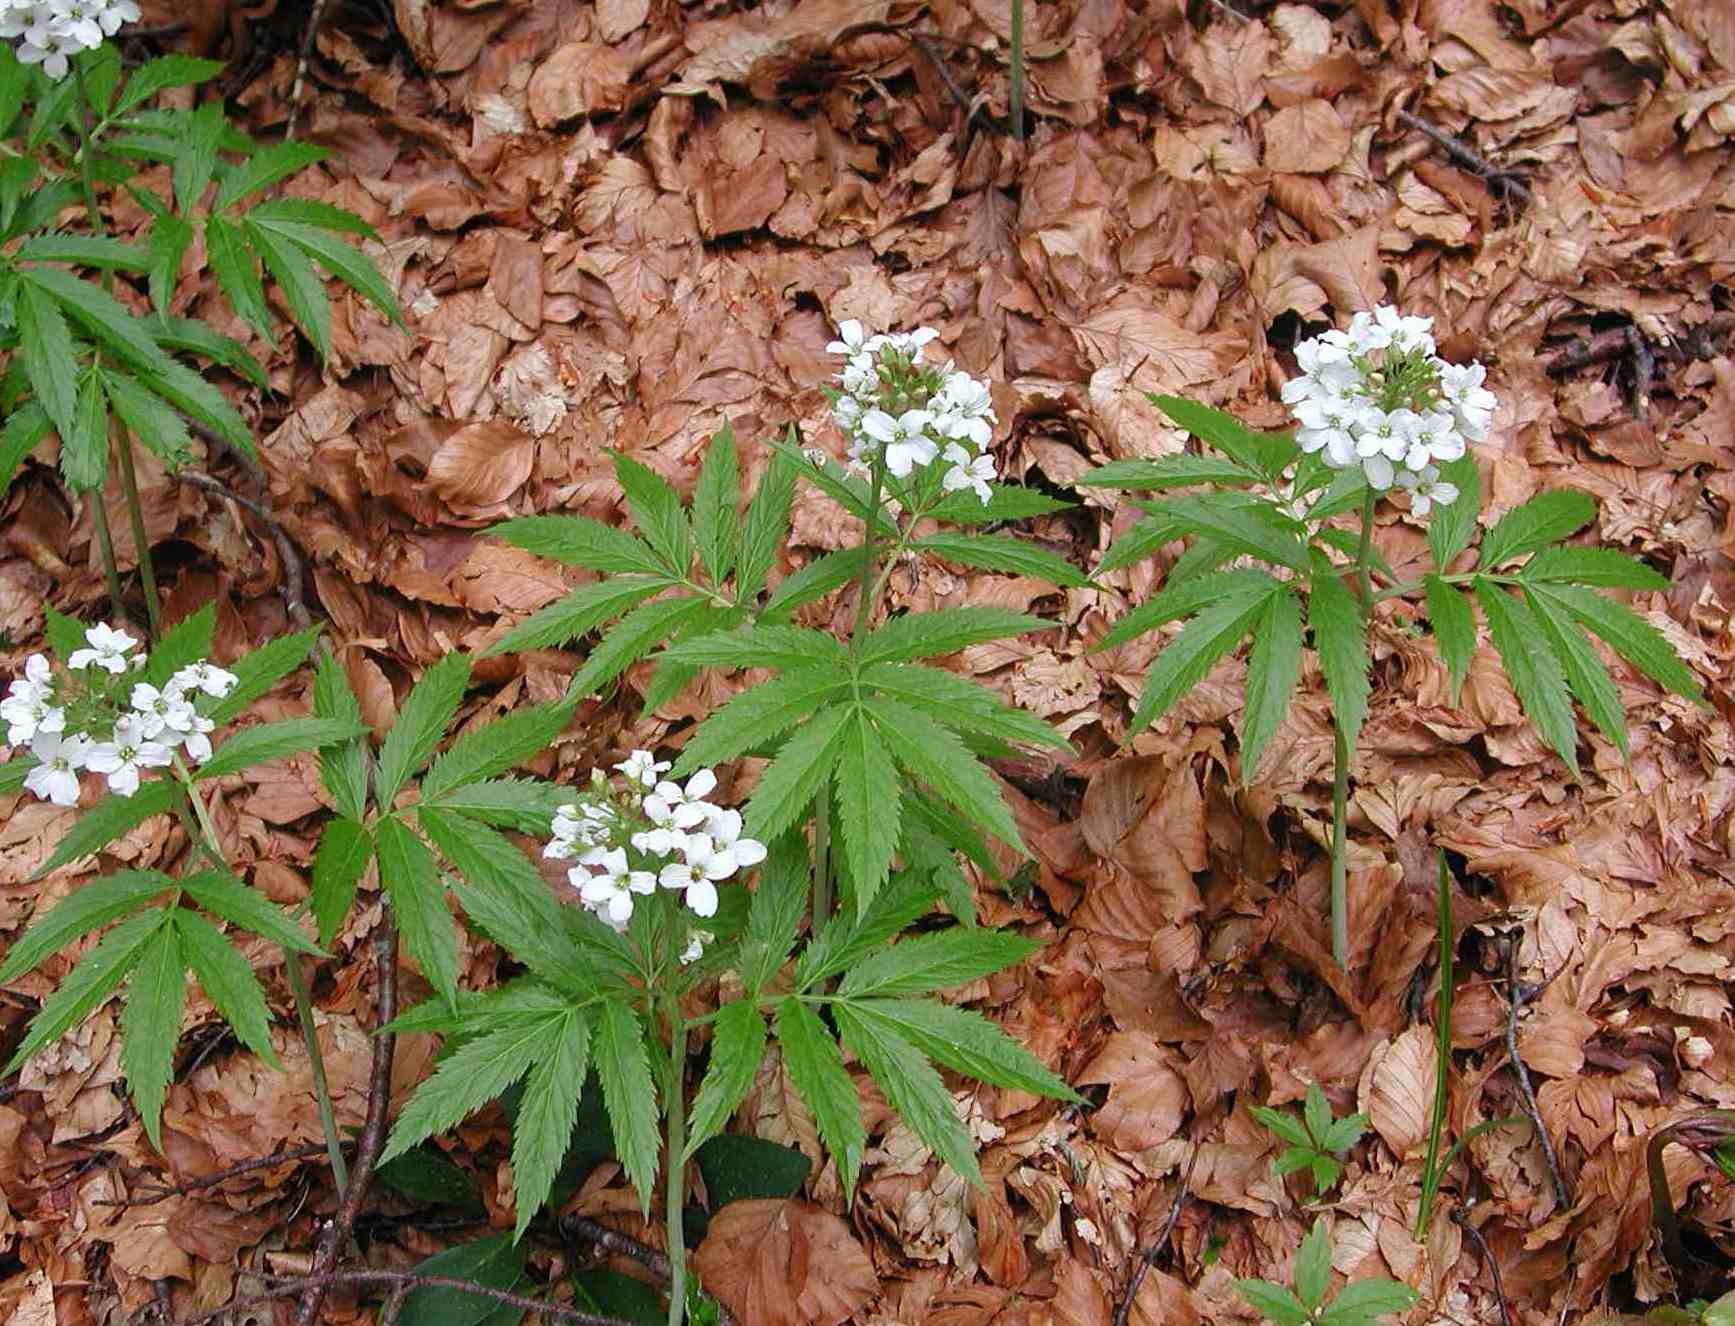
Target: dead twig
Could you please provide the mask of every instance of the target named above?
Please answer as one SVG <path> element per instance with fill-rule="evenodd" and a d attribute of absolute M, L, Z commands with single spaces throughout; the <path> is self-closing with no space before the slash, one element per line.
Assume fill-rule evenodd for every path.
<path fill-rule="evenodd" d="M 1651 396 L 1651 386 L 1655 371 L 1655 355 L 1648 341 L 1636 327 L 1630 325 L 1625 329 L 1629 362 L 1631 367 L 1630 406 L 1636 419 L 1643 421 L 1648 417 Z"/>
<path fill-rule="evenodd" d="M 1539 1139 L 1558 1203 L 1563 1212 L 1571 1207 L 1572 1199 L 1551 1140 L 1542 1118 L 1538 1102 L 1527 1070 L 1520 1055 L 1518 1045 L 1518 1020 L 1527 995 L 1518 973 L 1519 931 L 1508 931 L 1506 937 L 1506 970 L 1508 981 L 1508 1016 L 1505 1037 L 1509 1057 L 1520 1091 L 1526 1113 Z"/>
<path fill-rule="evenodd" d="M 182 1196 L 220 1184 L 228 1180 L 253 1171 L 272 1168 L 295 1161 L 324 1156 L 326 1152 L 325 1143 L 319 1143 L 241 1162 L 210 1174 L 189 1179 L 171 1188 L 153 1189 L 146 1195 L 120 1200 L 99 1200 L 96 1205 L 121 1208 L 153 1205 L 177 1196 Z"/>
<path fill-rule="evenodd" d="M 1534 198 L 1532 191 L 1516 174 L 1492 163 L 1465 142 L 1426 120 L 1407 111 L 1398 111 L 1398 118 L 1403 124 L 1422 133 L 1442 149 L 1451 159 L 1488 183 L 1497 196 L 1510 197 L 1528 205 Z"/>
<path fill-rule="evenodd" d="M 304 597 L 305 590 L 304 567 L 298 551 L 269 508 L 257 500 L 244 496 L 226 484 L 203 471 L 183 468 L 172 475 L 178 481 L 209 491 L 250 512 L 265 524 L 277 547 L 284 572 L 283 597 L 287 614 L 298 630 L 306 630 L 311 623 Z"/>
<path fill-rule="evenodd" d="M 1158 1237 L 1140 1253 L 1125 1291 L 1113 1318 L 1113 1326 L 1125 1326 L 1145 1278 L 1166 1247 L 1189 1195 L 1190 1183 L 1198 1152 L 1196 1143 L 1191 1151 L 1164 1225 Z"/>
<path fill-rule="evenodd" d="M 592 1313 L 498 1289 L 489 1288 L 457 1277 L 426 1275 L 409 1271 L 375 1270 L 330 1271 L 321 1276 L 279 1276 L 242 1268 L 238 1274 L 267 1282 L 272 1292 L 247 1297 L 184 1319 L 179 1326 L 204 1326 L 228 1315 L 267 1304 L 287 1294 L 319 1287 L 322 1294 L 333 1287 L 347 1285 L 389 1285 L 412 1291 L 419 1288 L 440 1288 L 456 1290 L 525 1311 L 538 1313 L 547 1319 L 574 1323 L 578 1326 L 632 1326 L 622 1319 Z"/>
<path fill-rule="evenodd" d="M 396 973 L 398 957 L 398 935 L 389 910 L 374 938 L 378 974 L 377 1013 L 366 1117 L 347 1185 L 335 1217 L 322 1233 L 315 1255 L 311 1280 L 296 1313 L 296 1326 L 313 1326 L 332 1281 L 320 1278 L 331 1274 L 343 1246 L 347 1243 L 371 1181 L 373 1171 L 384 1144 L 390 1097 L 391 1073 L 396 1034 L 381 1031 L 396 1018 Z"/>
<path fill-rule="evenodd" d="M 669 1261 L 665 1253 L 635 1238 L 587 1217 L 571 1215 L 560 1220 L 561 1229 L 569 1236 L 582 1239 L 610 1253 L 626 1257 L 639 1263 L 665 1284 L 669 1282 L 672 1274 Z M 734 1317 L 721 1302 L 717 1302 L 719 1326 L 737 1326 Z"/>
<path fill-rule="evenodd" d="M 921 33 L 911 32 L 905 34 L 909 42 L 928 62 L 957 106 L 964 112 L 966 129 L 972 123 L 978 123 L 992 132 L 1004 134 L 1008 131 L 991 116 L 984 112 L 980 104 L 973 100 L 962 88 L 932 41 Z"/>
<path fill-rule="evenodd" d="M 289 106 L 285 132 L 285 141 L 294 140 L 303 91 L 311 61 L 312 52 L 317 32 L 324 18 L 329 0 L 314 0 L 300 47 L 295 77 L 289 95 Z"/>
<path fill-rule="evenodd" d="M 1501 1319 L 1502 1326 L 1515 1326 L 1504 1288 L 1499 1264 L 1492 1252 L 1481 1230 L 1468 1219 L 1467 1212 L 1461 1207 L 1454 1207 L 1450 1214 L 1452 1220 L 1462 1228 L 1474 1244 L 1484 1265 L 1488 1268 Z"/>

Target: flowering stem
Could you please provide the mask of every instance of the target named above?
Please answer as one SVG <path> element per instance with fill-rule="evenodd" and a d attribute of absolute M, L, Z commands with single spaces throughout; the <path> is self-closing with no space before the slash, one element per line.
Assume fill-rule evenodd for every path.
<path fill-rule="evenodd" d="M 686 1302 L 685 1267 L 686 1254 L 683 1224 L 685 1162 L 683 1156 L 685 1145 L 684 1087 L 687 1027 L 677 995 L 666 995 L 665 1003 L 672 1033 L 669 1074 L 666 1093 L 667 1143 L 667 1169 L 665 1197 L 670 1287 L 668 1326 L 683 1326 Z"/>
<path fill-rule="evenodd" d="M 335 1185 L 341 1192 L 348 1186 L 348 1169 L 342 1153 L 342 1139 L 337 1124 L 321 1049 L 318 1043 L 310 992 L 296 953 L 283 946 L 284 969 L 295 1000 L 302 1035 L 308 1054 L 314 1089 Z M 191 840 L 218 869 L 228 872 L 232 869 L 222 850 L 220 840 L 208 810 L 199 794 L 192 775 L 180 754 L 173 756 L 173 771 L 186 793 L 181 803 L 182 820 Z M 194 822 L 188 822 L 187 812 L 190 807 Z"/>
<path fill-rule="evenodd" d="M 863 567 L 859 584 L 857 612 L 852 632 L 851 647 L 857 650 L 865 633 L 874 607 L 876 531 L 884 489 L 884 458 L 875 461 L 872 470 L 871 494 L 863 541 Z"/>
<path fill-rule="evenodd" d="M 1349 954 L 1347 876 L 1347 810 L 1350 766 L 1352 755 L 1341 716 L 1334 714 L 1334 765 L 1330 913 L 1333 958 L 1347 972 Z M 1355 566 L 1360 607 L 1365 623 L 1370 623 L 1375 601 L 1371 576 L 1372 533 L 1378 492 L 1369 487 L 1362 506 L 1362 524 Z"/>
<path fill-rule="evenodd" d="M 1375 507 L 1378 499 L 1378 492 L 1370 487 L 1365 494 L 1362 510 L 1362 525 L 1356 563 L 1359 595 L 1364 618 L 1371 619 L 1374 603 L 1371 575 L 1371 557 Z"/>
<path fill-rule="evenodd" d="M 103 492 L 97 491 L 89 494 L 94 527 L 97 535 L 99 554 L 113 611 L 117 619 L 124 622 L 132 620 L 125 608 L 123 601 L 124 594 L 114 556 L 112 531 L 109 524 Z"/>
<path fill-rule="evenodd" d="M 162 612 L 153 560 L 151 556 L 129 432 L 118 424 L 111 424 L 111 444 L 119 460 L 120 475 L 126 502 L 137 562 L 144 590 L 149 629 L 153 640 L 160 637 Z"/>

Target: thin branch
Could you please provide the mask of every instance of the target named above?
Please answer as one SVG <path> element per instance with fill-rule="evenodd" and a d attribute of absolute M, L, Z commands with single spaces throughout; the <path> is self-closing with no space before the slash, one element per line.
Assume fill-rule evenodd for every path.
<path fill-rule="evenodd" d="M 304 630 L 311 624 L 304 598 L 304 572 L 302 560 L 293 543 L 268 507 L 254 499 L 244 496 L 223 482 L 202 471 L 184 468 L 172 475 L 177 480 L 213 493 L 247 510 L 265 524 L 277 547 L 284 572 L 283 598 L 288 615 L 297 629 Z"/>
<path fill-rule="evenodd" d="M 289 98 L 289 107 L 285 132 L 285 141 L 294 140 L 303 91 L 311 61 L 312 52 L 317 32 L 324 18 L 329 0 L 314 0 L 300 47 L 296 72 Z"/>
<path fill-rule="evenodd" d="M 1504 1288 L 1499 1264 L 1492 1252 L 1481 1230 L 1469 1220 L 1466 1211 L 1461 1207 L 1453 1207 L 1450 1218 L 1461 1227 L 1474 1243 L 1484 1265 L 1488 1268 L 1501 1319 L 1502 1326 L 1515 1326 Z"/>
<path fill-rule="evenodd" d="M 277 1276 L 240 1267 L 238 1274 L 263 1281 L 271 1286 L 272 1292 L 241 1299 L 184 1319 L 179 1326 L 205 1326 L 230 1314 L 267 1304 L 287 1294 L 318 1287 L 323 1291 L 342 1285 L 384 1285 L 455 1290 L 529 1312 L 537 1312 L 549 1319 L 574 1323 L 578 1326 L 633 1326 L 628 1321 L 488 1287 L 458 1277 L 427 1275 L 409 1271 L 375 1270 L 332 1271 L 320 1276 Z"/>
<path fill-rule="evenodd" d="M 326 1155 L 326 1148 L 323 1142 L 292 1149 L 269 1156 L 247 1160 L 210 1174 L 193 1178 L 166 1189 L 153 1189 L 146 1195 L 120 1200 L 99 1200 L 96 1205 L 121 1208 L 153 1205 L 177 1196 L 182 1196 L 220 1184 L 228 1180 L 253 1171 L 277 1167 L 290 1162 Z"/>
<path fill-rule="evenodd" d="M 560 1226 L 564 1233 L 588 1242 L 610 1253 L 626 1257 L 639 1263 L 666 1285 L 671 1281 L 671 1269 L 668 1257 L 664 1252 L 626 1234 L 587 1217 L 572 1215 L 561 1218 Z M 726 1306 L 717 1300 L 719 1326 L 736 1326 L 736 1321 Z"/>
<path fill-rule="evenodd" d="M 377 1011 L 366 1118 L 349 1178 L 337 1214 L 322 1233 L 313 1264 L 311 1281 L 295 1315 L 297 1326 L 313 1326 L 331 1282 L 320 1278 L 332 1272 L 342 1248 L 348 1241 L 368 1189 L 376 1162 L 383 1148 L 390 1101 L 391 1074 L 396 1034 L 380 1031 L 396 1018 L 398 935 L 389 909 L 374 938 L 377 966 Z"/>
<path fill-rule="evenodd" d="M 1647 420 L 1651 398 L 1651 387 L 1655 372 L 1656 358 L 1648 340 L 1635 326 L 1630 325 L 1625 329 L 1632 378 L 1630 390 L 1630 403 L 1633 414 L 1640 421 Z"/>
<path fill-rule="evenodd" d="M 1113 1326 L 1125 1326 L 1145 1278 L 1166 1247 L 1189 1195 L 1190 1183 L 1199 1148 L 1194 1144 L 1164 1225 L 1158 1237 L 1142 1251 L 1129 1280 L 1127 1288 L 1113 1318 Z"/>
<path fill-rule="evenodd" d="M 1443 150 L 1451 159 L 1486 181 L 1497 195 L 1513 197 L 1528 205 L 1535 196 L 1516 174 L 1492 163 L 1465 142 L 1426 120 L 1407 111 L 1399 111 L 1397 118 L 1407 126 L 1424 134 Z"/>
<path fill-rule="evenodd" d="M 1526 999 L 1526 993 L 1518 975 L 1519 931 L 1509 931 L 1506 936 L 1506 965 L 1508 981 L 1508 1015 L 1505 1038 L 1510 1060 L 1520 1091 L 1526 1112 L 1539 1139 L 1560 1210 L 1568 1210 L 1572 1205 L 1572 1198 L 1561 1170 L 1555 1150 L 1542 1118 L 1538 1102 L 1527 1070 L 1520 1055 L 1518 1045 L 1518 1026 L 1519 1016 Z"/>

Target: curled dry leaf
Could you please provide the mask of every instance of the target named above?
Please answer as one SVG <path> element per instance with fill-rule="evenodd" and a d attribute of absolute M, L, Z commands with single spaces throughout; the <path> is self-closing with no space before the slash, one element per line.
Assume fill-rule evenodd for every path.
<path fill-rule="evenodd" d="M 879 1282 L 867 1254 L 842 1220 L 811 1202 L 792 1200 L 744 1200 L 727 1205 L 712 1218 L 705 1240 L 693 1255 L 693 1266 L 705 1285 L 733 1312 L 741 1326 L 840 1326 L 879 1294 Z"/>
<path fill-rule="evenodd" d="M 1414 1025 L 1381 1049 L 1375 1051 L 1364 1074 L 1359 1095 L 1359 1107 L 1391 1151 L 1401 1160 L 1425 1143 L 1430 1127 L 1438 1055 L 1432 1029 Z"/>
<path fill-rule="evenodd" d="M 1108 1144 L 1121 1150 L 1138 1151 L 1156 1146 L 1177 1134 L 1190 1100 L 1185 1082 L 1171 1064 L 1171 1056 L 1153 1037 L 1141 1032 L 1119 1032 L 1109 1038 L 1107 1044 L 1076 1081 L 1081 1085 L 1109 1085 L 1110 1095 L 1107 1103 L 1092 1116 L 1092 1130 Z"/>
<path fill-rule="evenodd" d="M 428 481 L 439 498 L 456 507 L 488 507 L 503 502 L 529 478 L 534 456 L 534 440 L 511 424 L 498 420 L 465 425 L 444 441 L 428 463 Z"/>

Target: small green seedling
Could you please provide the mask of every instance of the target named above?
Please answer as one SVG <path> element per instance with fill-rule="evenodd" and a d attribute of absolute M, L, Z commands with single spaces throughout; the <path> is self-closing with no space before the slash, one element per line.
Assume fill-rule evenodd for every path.
<path fill-rule="evenodd" d="M 1324 1217 L 1318 1218 L 1296 1254 L 1293 1289 L 1262 1279 L 1244 1278 L 1236 1281 L 1235 1291 L 1265 1319 L 1282 1326 L 1370 1326 L 1384 1315 L 1405 1313 L 1419 1298 L 1415 1290 L 1388 1278 L 1372 1278 L 1349 1283 L 1328 1302 L 1326 1296 L 1332 1273 L 1330 1237 Z"/>
<path fill-rule="evenodd" d="M 1349 1151 L 1367 1130 L 1370 1121 L 1365 1114 L 1355 1113 L 1339 1120 L 1334 1117 L 1330 1104 L 1318 1084 L 1309 1085 L 1301 1120 L 1287 1112 L 1260 1106 L 1250 1108 L 1254 1118 L 1280 1139 L 1291 1144 L 1274 1162 L 1274 1171 L 1281 1176 L 1305 1170 L 1310 1173 L 1316 1194 L 1322 1195 L 1337 1182 L 1343 1168 L 1340 1158 Z"/>

